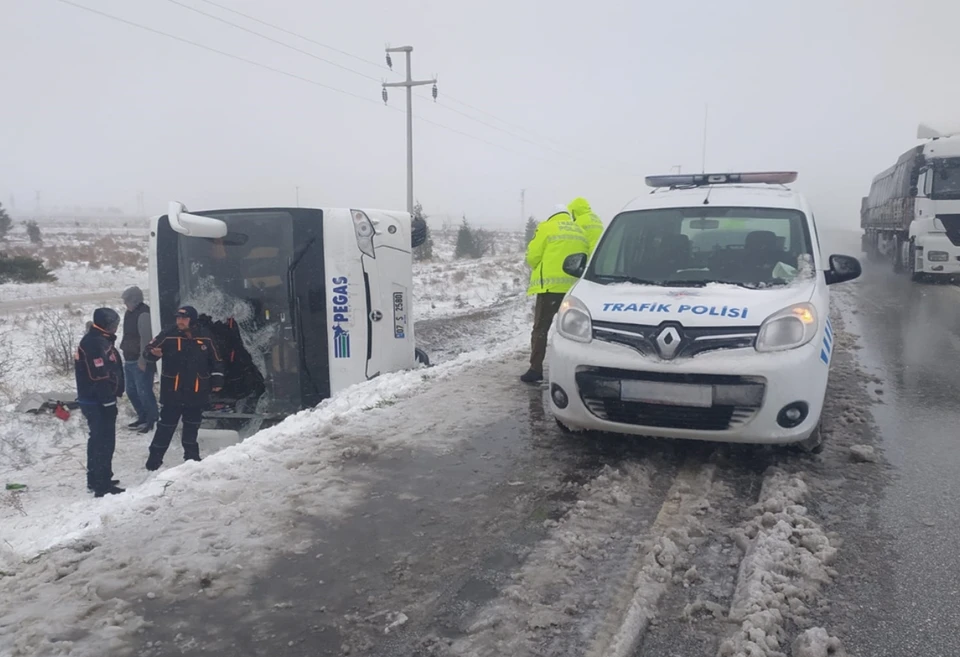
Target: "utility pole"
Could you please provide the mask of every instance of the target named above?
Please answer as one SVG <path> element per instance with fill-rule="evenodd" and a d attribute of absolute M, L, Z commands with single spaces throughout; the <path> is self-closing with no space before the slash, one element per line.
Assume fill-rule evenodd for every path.
<path fill-rule="evenodd" d="M 521 224 L 525 224 L 527 218 L 525 212 L 525 189 L 521 189 L 520 201 L 521 203 Z"/>
<path fill-rule="evenodd" d="M 299 195 L 299 186 L 295 186 L 296 194 L 296 205 L 299 209 L 300 206 Z"/>
<path fill-rule="evenodd" d="M 411 54 L 413 49 L 410 45 L 392 48 L 386 47 L 386 61 L 392 71 L 392 60 L 390 56 L 390 52 L 404 52 L 406 56 L 406 79 L 401 82 L 391 83 L 383 82 L 382 95 L 385 105 L 388 97 L 387 92 L 387 87 L 406 87 L 407 150 L 407 210 L 412 216 L 414 203 L 413 198 L 413 148 L 412 125 L 412 89 L 416 86 L 433 85 L 432 94 L 435 102 L 437 97 L 436 79 L 417 81 L 412 79 L 411 66 Z"/>

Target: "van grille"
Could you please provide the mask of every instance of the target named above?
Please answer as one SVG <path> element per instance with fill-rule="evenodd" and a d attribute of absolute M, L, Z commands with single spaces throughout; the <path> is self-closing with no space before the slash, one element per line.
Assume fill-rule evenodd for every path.
<path fill-rule="evenodd" d="M 602 321 L 593 321 L 593 336 L 596 340 L 628 346 L 646 356 L 662 356 L 657 348 L 656 337 L 666 324 L 670 324 L 676 327 L 680 336 L 680 344 L 669 359 L 688 358 L 711 351 L 752 347 L 759 332 L 759 326 L 731 327 L 685 327 L 673 322 L 656 325 L 643 325 Z"/>
<path fill-rule="evenodd" d="M 735 429 L 749 422 L 761 408 L 765 390 L 765 380 L 761 378 L 719 375 L 640 372 L 607 368 L 590 368 L 577 372 L 576 381 L 579 394 L 587 409 L 598 418 L 608 421 L 642 427 L 716 431 Z M 685 383 L 712 386 L 715 401 L 724 397 L 738 399 L 740 403 L 716 403 L 709 407 L 688 406 L 620 399 L 620 381 L 632 380 L 671 383 Z"/>

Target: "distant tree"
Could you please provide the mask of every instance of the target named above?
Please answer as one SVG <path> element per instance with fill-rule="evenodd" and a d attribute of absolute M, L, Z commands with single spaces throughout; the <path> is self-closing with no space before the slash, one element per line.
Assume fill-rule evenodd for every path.
<path fill-rule="evenodd" d="M 9 232 L 13 226 L 13 221 L 1 204 L 0 205 L 0 240 L 5 240 Z"/>
<path fill-rule="evenodd" d="M 415 204 L 413 214 L 414 218 L 418 218 L 424 221 L 424 228 L 426 236 L 422 244 L 414 248 L 413 253 L 413 257 L 415 261 L 428 261 L 433 260 L 434 256 L 433 249 L 434 244 L 429 227 L 426 221 L 427 217 L 423 212 L 422 206 L 419 201 Z"/>
<path fill-rule="evenodd" d="M 31 243 L 38 244 L 42 244 L 42 237 L 41 230 L 36 221 L 32 220 L 28 222 L 25 222 L 27 233 Z"/>
<path fill-rule="evenodd" d="M 535 235 L 538 224 L 534 216 L 531 215 L 528 219 L 525 226 L 525 245 L 529 245 L 533 239 Z"/>
<path fill-rule="evenodd" d="M 474 253 L 477 258 L 487 255 L 496 255 L 497 249 L 497 234 L 488 230 L 478 228 L 473 230 Z"/>
<path fill-rule="evenodd" d="M 464 214 L 461 226 L 458 231 L 454 255 L 455 259 L 472 258 L 478 258 L 477 251 L 473 231 Z"/>

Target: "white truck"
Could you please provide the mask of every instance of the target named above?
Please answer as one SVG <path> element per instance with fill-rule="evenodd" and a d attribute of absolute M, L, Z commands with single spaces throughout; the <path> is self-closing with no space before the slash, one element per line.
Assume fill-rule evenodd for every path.
<path fill-rule="evenodd" d="M 864 197 L 861 204 L 862 250 L 869 260 L 891 260 L 894 271 L 909 273 L 914 280 L 960 274 L 960 132 L 944 135 L 921 124 L 916 137 L 927 140 L 903 153 L 895 164 L 874 177 L 868 196 Z"/>
<path fill-rule="evenodd" d="M 150 231 L 149 292 L 153 333 L 173 323 L 173 314 L 179 306 L 193 305 L 201 315 L 200 323 L 212 332 L 226 368 L 224 390 L 213 395 L 199 437 L 224 446 L 318 403 L 349 386 L 386 373 L 415 367 L 418 361 L 430 365 L 425 353 L 416 348 L 412 307 L 412 249 L 425 239 L 425 223 L 405 212 L 325 208 L 246 208 L 188 212 L 181 203 L 171 202 L 167 214 L 152 217 Z"/>

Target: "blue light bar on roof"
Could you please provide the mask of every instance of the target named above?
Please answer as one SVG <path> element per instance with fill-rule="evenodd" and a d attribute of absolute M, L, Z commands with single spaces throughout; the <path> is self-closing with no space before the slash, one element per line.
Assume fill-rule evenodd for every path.
<path fill-rule="evenodd" d="M 646 176 L 645 181 L 649 187 L 666 187 L 697 186 L 723 184 L 785 184 L 794 182 L 797 178 L 797 172 L 755 172 L 733 173 L 687 174 Z"/>

